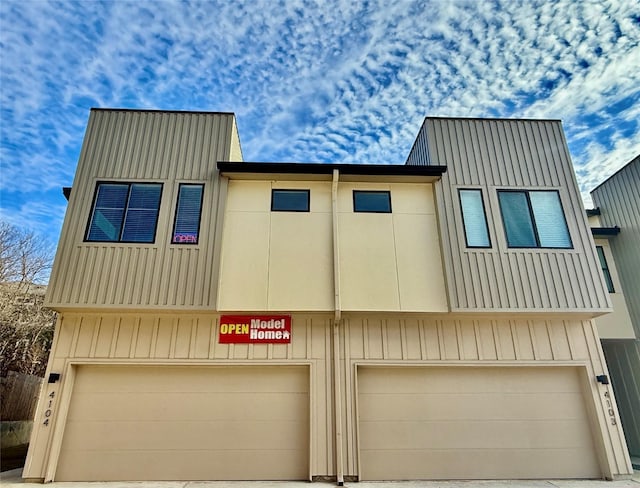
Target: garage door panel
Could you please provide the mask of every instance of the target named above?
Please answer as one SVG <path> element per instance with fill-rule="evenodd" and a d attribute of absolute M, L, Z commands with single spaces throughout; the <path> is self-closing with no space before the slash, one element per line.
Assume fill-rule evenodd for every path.
<path fill-rule="evenodd" d="M 483 394 L 450 393 L 430 394 L 422 394 L 418 393 L 398 395 L 372 394 L 360 394 L 363 401 L 359 416 L 364 420 L 376 420 L 395 419 L 400 421 L 413 419 L 428 420 L 448 419 L 453 420 L 471 420 L 479 418 L 510 419 L 524 418 L 535 419 L 544 419 L 548 418 L 567 419 L 575 418 L 576 410 L 582 409 L 582 393 L 565 392 L 563 393 L 554 393 L 554 402 L 539 402 L 540 393 L 506 393 L 499 395 L 489 393 Z"/>
<path fill-rule="evenodd" d="M 257 368 L 249 366 L 217 367 L 216 382 L 211 382 L 207 367 L 185 366 L 165 368 L 161 375 L 151 368 L 108 366 L 91 366 L 90 370 L 85 367 L 78 368 L 73 392 L 93 392 L 100 393 L 123 392 L 172 392 L 177 393 L 200 392 L 275 392 L 308 391 L 308 381 L 299 374 L 299 368 L 285 367 L 276 375 L 271 375 L 266 383 L 260 372 L 272 368 Z M 126 370 L 126 382 L 122 377 L 123 370 Z M 189 376 L 189 381 L 185 381 L 185 371 Z M 249 369 L 253 374 L 247 375 Z"/>
<path fill-rule="evenodd" d="M 277 432 L 271 423 L 256 421 L 224 421 L 211 422 L 111 422 L 69 423 L 65 441 L 66 451 L 86 449 L 86 438 L 92 438 L 92 449 L 158 450 L 165 449 L 262 449 L 285 449 L 295 441 L 299 446 L 307 441 L 308 423 L 291 421 L 279 423 Z"/>
<path fill-rule="evenodd" d="M 253 452 L 226 450 L 216 452 L 191 450 L 193 451 L 82 451 L 74 453 L 74 465 L 63 465 L 58 468 L 56 477 L 62 479 L 80 479 L 88 481 L 98 481 L 112 479 L 114 475 L 113 466 L 117 466 L 117 472 L 120 480 L 137 481 L 150 479 L 143 473 L 153 471 L 155 480 L 184 480 L 184 474 L 189 473 L 189 480 L 211 480 L 211 474 L 215 473 L 219 479 L 230 480 L 252 479 L 251 472 L 259 472 L 264 480 L 280 480 L 285 476 L 289 479 L 304 479 L 308 477 L 308 462 L 305 450 L 287 450 L 257 451 Z"/>
<path fill-rule="evenodd" d="M 457 393 L 461 392 L 482 394 L 512 392 L 553 394 L 558 393 L 575 392 L 580 393 L 581 389 L 573 380 L 573 375 L 557 375 L 558 368 L 550 367 L 528 368 L 513 368 L 514 371 L 508 371 L 503 367 L 499 377 L 495 377 L 495 368 L 489 367 L 474 368 L 462 375 L 453 368 L 442 368 L 436 376 L 423 376 L 420 367 L 395 367 L 376 373 L 379 377 L 364 375 L 358 379 L 362 391 L 390 394 L 406 393 L 410 394 L 415 393 L 417 389 L 431 393 Z"/>
<path fill-rule="evenodd" d="M 600 477 L 599 470 L 577 368 L 489 367 L 478 368 L 462 367 L 359 367 L 358 375 L 359 446 L 362 480 L 499 478 Z"/>
<path fill-rule="evenodd" d="M 185 393 L 151 393 L 143 392 L 91 393 L 87 392 L 81 393 L 74 392 L 74 402 L 68 413 L 68 421 L 103 420 L 124 421 L 140 418 L 140 404 L 145 406 L 144 418 L 149 421 L 160 420 L 178 420 L 186 418 L 195 421 L 205 421 L 214 418 L 231 420 L 237 418 L 240 412 L 244 417 L 259 420 L 289 419 L 291 410 L 299 410 L 308 404 L 308 392 L 267 392 L 253 393 L 247 392 L 237 393 L 232 396 L 216 393 L 193 393 L 191 397 L 193 401 L 185 402 Z M 265 409 L 263 405 L 270 405 L 270 409 Z"/>
<path fill-rule="evenodd" d="M 580 427 L 580 421 L 533 422 L 527 421 L 495 421 L 416 422 L 399 422 L 387 421 L 371 426 L 364 422 L 361 437 L 362 443 L 370 449 L 444 449 L 519 448 L 533 446 L 537 448 L 582 448 L 591 444 L 591 436 Z"/>
<path fill-rule="evenodd" d="M 309 428 L 309 376 L 307 368 L 282 366 L 256 367 L 78 366 L 55 479 L 60 481 L 107 480 L 161 480 L 304 479 L 308 478 Z M 104 379 L 105 391 L 99 387 Z"/>
<path fill-rule="evenodd" d="M 500 464 L 500 478 L 507 479 L 573 478 L 576 472 L 583 472 L 587 478 L 600 478 L 600 473 L 596 466 L 585 472 L 583 452 L 574 450 L 552 449 L 468 449 L 463 451 L 459 450 L 432 450 L 426 458 L 423 451 L 400 451 L 396 450 L 378 451 L 361 451 L 362 465 L 367 467 L 366 479 L 385 480 L 425 479 L 425 473 L 438 473 L 431 479 L 496 479 L 496 459 L 509 460 Z M 544 475 L 541 471 L 540 466 L 544 466 Z M 563 463 L 557 463 L 558 458 L 562 459 Z"/>

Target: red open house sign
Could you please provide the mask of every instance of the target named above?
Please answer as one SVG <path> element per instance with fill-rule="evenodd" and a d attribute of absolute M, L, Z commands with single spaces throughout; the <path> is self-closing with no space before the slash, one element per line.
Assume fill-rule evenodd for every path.
<path fill-rule="evenodd" d="M 223 315 L 220 317 L 219 338 L 219 343 L 226 344 L 284 343 L 291 343 L 291 316 L 283 315 L 238 316 L 234 315 Z"/>

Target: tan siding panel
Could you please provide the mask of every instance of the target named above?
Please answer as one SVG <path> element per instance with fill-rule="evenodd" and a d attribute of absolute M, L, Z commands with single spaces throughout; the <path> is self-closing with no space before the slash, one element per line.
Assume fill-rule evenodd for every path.
<path fill-rule="evenodd" d="M 611 375 L 614 389 L 630 453 L 634 456 L 640 456 L 640 419 L 638 415 L 638 402 L 640 398 L 640 380 L 638 372 L 640 368 L 640 341 L 612 340 L 603 340 L 603 348 Z"/>
<path fill-rule="evenodd" d="M 130 352 L 134 337 L 135 325 L 135 317 L 124 317 L 120 320 L 117 335 L 114 354 L 115 358 L 126 358 L 130 357 Z"/>
<path fill-rule="evenodd" d="M 90 116 L 50 283 L 47 304 L 56 308 L 80 306 L 123 307 L 137 308 L 151 306 L 169 309 L 191 308 L 210 309 L 214 304 L 217 282 L 203 280 L 204 272 L 216 259 L 214 252 L 215 226 L 206 224 L 217 204 L 211 196 L 217 195 L 216 161 L 229 159 L 231 127 L 234 123 L 233 114 L 94 110 Z M 110 180 L 129 181 L 151 181 L 163 183 L 163 189 L 155 243 L 138 245 L 83 243 L 97 182 Z M 204 208 L 199 245 L 195 246 L 169 246 L 173 223 L 177 187 L 176 180 L 205 183 Z"/>
<path fill-rule="evenodd" d="M 638 155 L 615 174 L 595 189 L 591 193 L 595 205 L 601 209 L 601 214 L 600 218 L 602 225 L 608 227 L 619 226 L 621 230 L 620 234 L 610 241 L 611 249 L 613 253 L 629 312 L 635 329 L 636 337 L 640 337 L 640 277 L 640 210 L 640 155 Z"/>
<path fill-rule="evenodd" d="M 98 319 L 94 316 L 89 316 L 78 320 L 79 334 L 75 349 L 73 352 L 73 356 L 80 357 L 89 357 L 91 352 L 91 348 L 96 330 L 97 326 L 96 326 Z"/>
<path fill-rule="evenodd" d="M 606 311 L 611 305 L 597 269 L 597 262 L 570 158 L 559 121 L 427 118 L 406 164 L 447 164 L 447 171 L 437 185 L 439 198 L 438 208 L 450 305 L 453 311 L 485 310 L 544 311 Z M 536 189 L 555 189 L 559 191 L 574 250 L 524 250 L 507 248 L 495 190 L 503 188 Z M 482 185 L 493 249 L 470 251 L 466 249 L 457 192 L 457 188 Z M 506 280 L 505 285 L 494 286 L 493 279 Z M 430 151 L 426 157 L 421 152 L 426 150 Z"/>

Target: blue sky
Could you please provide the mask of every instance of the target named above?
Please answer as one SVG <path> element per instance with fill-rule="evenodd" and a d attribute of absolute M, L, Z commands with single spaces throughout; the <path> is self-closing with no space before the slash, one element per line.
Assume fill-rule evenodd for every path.
<path fill-rule="evenodd" d="M 34 230 L 46 240 L 57 241 L 66 206 L 60 187 L 71 185 L 90 107 L 228 111 L 236 112 L 245 160 L 263 161 L 403 163 L 425 116 L 562 118 L 580 187 L 588 203 L 588 191 L 640 153 L 640 3 L 635 0 L 373 1 L 333 0 L 171 1 L 54 2 L 27 0 L 0 1 L 0 219 Z"/>

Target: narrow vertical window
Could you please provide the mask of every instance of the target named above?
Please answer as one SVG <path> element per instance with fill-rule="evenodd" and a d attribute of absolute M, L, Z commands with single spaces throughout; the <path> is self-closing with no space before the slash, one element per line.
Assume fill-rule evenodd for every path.
<path fill-rule="evenodd" d="M 203 184 L 180 184 L 179 189 L 172 239 L 172 244 L 197 244 L 199 237 L 199 231 L 201 216 L 203 192 Z"/>
<path fill-rule="evenodd" d="M 599 258 L 601 267 L 609 293 L 615 293 L 615 291 L 610 271 L 604 252 L 603 246 L 596 246 L 597 253 Z"/>
<path fill-rule="evenodd" d="M 487 248 L 491 247 L 485 211 L 481 189 L 459 189 L 459 196 L 462 213 L 466 244 L 469 248 Z"/>

